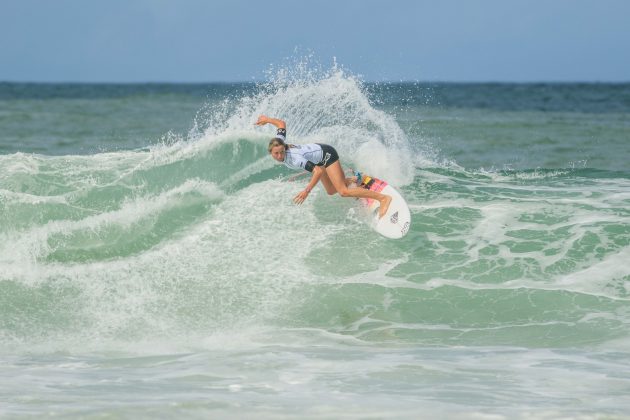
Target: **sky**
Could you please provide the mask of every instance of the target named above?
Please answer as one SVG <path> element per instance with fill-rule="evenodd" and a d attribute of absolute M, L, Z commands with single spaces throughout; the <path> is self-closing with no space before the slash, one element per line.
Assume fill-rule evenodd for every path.
<path fill-rule="evenodd" d="M 299 0 L 0 0 L 0 81 L 27 82 L 222 82 L 264 80 L 269 71 L 309 56 L 323 67 L 330 67 L 335 61 L 346 70 L 368 81 L 538 82 L 543 81 L 630 82 L 630 0 L 618 0 Z"/>

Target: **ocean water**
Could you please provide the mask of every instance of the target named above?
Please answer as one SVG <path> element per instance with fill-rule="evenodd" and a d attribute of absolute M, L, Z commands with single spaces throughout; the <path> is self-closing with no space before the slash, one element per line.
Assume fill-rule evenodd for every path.
<path fill-rule="evenodd" d="M 314 71 L 298 68 L 280 72 L 262 84 L 158 85 L 0 84 L 0 418 L 331 418 L 473 418 L 483 419 L 630 418 L 630 84 L 469 84 L 365 83 L 340 70 Z M 286 119 L 291 142 L 326 142 L 338 148 L 343 165 L 388 180 L 404 194 L 413 213 L 410 233 L 400 241 L 381 238 L 362 220 L 353 200 L 331 197 L 318 187 L 301 207 L 290 201 L 307 181 L 267 157 L 266 144 L 274 129 L 252 125 L 260 112 Z"/>

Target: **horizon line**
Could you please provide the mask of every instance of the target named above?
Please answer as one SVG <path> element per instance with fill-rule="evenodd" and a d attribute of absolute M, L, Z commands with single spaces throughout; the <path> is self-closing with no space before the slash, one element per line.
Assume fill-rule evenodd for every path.
<path fill-rule="evenodd" d="M 389 84 L 626 84 L 630 83 L 630 79 L 626 80 L 521 80 L 402 80 L 367 80 L 358 79 L 363 83 L 376 84 L 380 83 Z M 232 84 L 252 84 L 252 85 L 269 82 L 266 80 L 227 80 L 205 81 L 78 81 L 74 80 L 56 81 L 20 80 L 0 80 L 0 84 L 33 84 L 50 85 L 57 84 L 80 85 L 198 85 L 221 84 L 225 85 Z"/>

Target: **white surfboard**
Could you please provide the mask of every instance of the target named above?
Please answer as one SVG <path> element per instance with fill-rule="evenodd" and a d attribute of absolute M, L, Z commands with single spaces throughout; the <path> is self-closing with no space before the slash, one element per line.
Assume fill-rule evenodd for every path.
<path fill-rule="evenodd" d="M 384 216 L 379 218 L 379 210 L 380 204 L 377 200 L 365 199 L 359 200 L 370 214 L 370 225 L 375 231 L 388 238 L 396 239 L 404 237 L 409 231 L 411 224 L 411 219 L 409 207 L 404 199 L 396 189 L 384 181 L 364 175 L 361 180 L 361 186 L 370 190 L 391 196 L 392 200 L 387 212 Z"/>

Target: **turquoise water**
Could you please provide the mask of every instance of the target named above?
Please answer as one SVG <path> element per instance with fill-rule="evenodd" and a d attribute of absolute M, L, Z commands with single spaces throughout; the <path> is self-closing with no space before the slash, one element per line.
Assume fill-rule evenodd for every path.
<path fill-rule="evenodd" d="M 189 418 L 229 417 L 292 418 L 624 418 L 630 414 L 630 175 L 630 84 L 367 84 L 334 69 L 326 73 L 289 71 L 264 84 L 152 85 L 0 84 L 0 401 L 0 415 L 7 418 Z M 386 240 L 369 229 L 352 200 L 330 197 L 318 188 L 301 207 L 290 201 L 306 182 L 267 157 L 266 142 L 274 130 L 252 126 L 260 112 L 286 119 L 291 142 L 326 142 L 339 149 L 343 164 L 386 179 L 401 190 L 412 210 L 411 232 L 401 240 Z"/>

